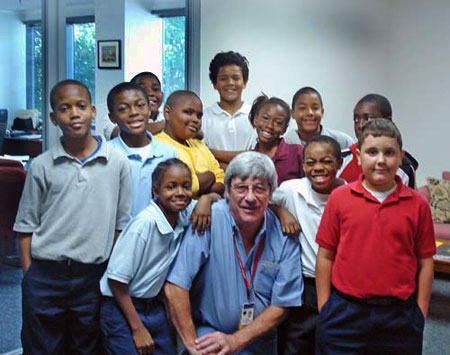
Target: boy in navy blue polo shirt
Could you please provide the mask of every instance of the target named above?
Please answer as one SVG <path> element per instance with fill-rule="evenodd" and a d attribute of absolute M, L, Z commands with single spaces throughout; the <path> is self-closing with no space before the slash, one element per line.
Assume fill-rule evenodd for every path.
<path fill-rule="evenodd" d="M 53 123 L 61 128 L 63 135 L 56 145 L 33 161 L 28 173 L 14 228 L 19 234 L 20 253 L 24 277 L 22 285 L 22 309 L 23 317 L 22 340 L 24 354 L 59 354 L 63 353 L 96 354 L 99 349 L 99 331 L 98 316 L 100 296 L 99 281 L 106 268 L 106 263 L 110 255 L 115 237 L 124 228 L 130 217 L 131 205 L 131 180 L 129 163 L 126 158 L 106 145 L 103 138 L 91 136 L 91 124 L 96 112 L 88 89 L 83 83 L 73 80 L 65 80 L 55 85 L 50 94 L 52 112 L 50 118 Z"/>
<path fill-rule="evenodd" d="M 428 203 L 418 192 L 404 185 L 396 173 L 403 156 L 401 134 L 390 120 L 379 119 L 366 122 L 358 139 L 359 148 L 357 154 L 363 173 L 357 181 L 335 189 L 328 200 L 316 238 L 319 248 L 316 264 L 316 279 L 319 314 L 316 336 L 316 354 L 361 354 L 421 354 L 424 322 L 427 313 L 433 278 L 433 256 L 436 251 L 433 224 Z"/>

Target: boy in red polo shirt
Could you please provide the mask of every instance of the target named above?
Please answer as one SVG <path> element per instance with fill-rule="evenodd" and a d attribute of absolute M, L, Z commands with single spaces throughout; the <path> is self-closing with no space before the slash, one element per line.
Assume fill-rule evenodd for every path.
<path fill-rule="evenodd" d="M 363 172 L 359 180 L 334 190 L 327 203 L 316 238 L 319 248 L 316 264 L 316 280 L 319 315 L 316 336 L 316 354 L 354 354 L 358 353 L 379 354 L 421 354 L 424 319 L 427 313 L 433 278 L 433 256 L 436 252 L 434 232 L 429 204 L 415 191 L 404 185 L 396 173 L 403 156 L 401 134 L 390 120 L 373 120 L 365 124 L 358 140 L 359 149 L 357 153 Z"/>

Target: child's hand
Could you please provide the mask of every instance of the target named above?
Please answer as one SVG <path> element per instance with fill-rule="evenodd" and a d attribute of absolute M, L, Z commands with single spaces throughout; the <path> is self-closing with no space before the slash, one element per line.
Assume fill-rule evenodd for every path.
<path fill-rule="evenodd" d="M 281 209 L 280 216 L 279 216 L 282 229 L 283 233 L 291 237 L 298 237 L 301 231 L 301 227 L 298 222 L 296 218 L 286 209 L 282 208 L 284 209 Z"/>
<path fill-rule="evenodd" d="M 210 199 L 208 199 L 207 195 L 202 195 L 199 199 L 191 215 L 192 226 L 192 230 L 197 230 L 199 234 L 203 234 L 206 229 L 210 227 L 211 223 L 211 203 Z"/>
<path fill-rule="evenodd" d="M 150 334 L 145 327 L 141 327 L 133 331 L 133 340 L 135 344 L 137 351 L 139 355 L 143 355 L 152 354 L 154 350 L 155 347 L 154 342 Z"/>
<path fill-rule="evenodd" d="M 296 218 L 286 209 L 280 206 L 270 205 L 270 207 L 272 210 L 279 218 L 283 233 L 291 237 L 298 237 L 299 233 L 301 232 L 301 228 Z"/>
<path fill-rule="evenodd" d="M 211 204 L 221 198 L 221 196 L 215 193 L 211 193 L 206 195 L 202 195 L 199 199 L 192 213 L 190 218 L 192 222 L 192 230 L 198 229 L 197 230 L 199 234 L 203 234 L 207 228 L 209 228 L 211 224 Z"/>

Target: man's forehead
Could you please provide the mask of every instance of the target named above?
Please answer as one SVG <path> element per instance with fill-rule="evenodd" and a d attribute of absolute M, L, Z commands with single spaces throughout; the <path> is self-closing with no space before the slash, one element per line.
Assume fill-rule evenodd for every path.
<path fill-rule="evenodd" d="M 267 181 L 258 177 L 253 176 L 249 176 L 245 178 L 244 178 L 237 176 L 232 179 L 232 183 L 236 184 L 239 183 L 246 183 L 259 184 L 263 184 L 267 182 Z"/>

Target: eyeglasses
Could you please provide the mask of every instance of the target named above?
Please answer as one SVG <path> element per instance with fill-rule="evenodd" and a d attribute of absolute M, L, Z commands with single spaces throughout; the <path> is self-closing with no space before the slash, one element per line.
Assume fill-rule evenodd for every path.
<path fill-rule="evenodd" d="M 264 196 L 268 194 L 269 188 L 270 187 L 263 185 L 259 184 L 257 185 L 253 185 L 237 184 L 231 187 L 237 194 L 242 195 L 246 195 L 251 191 L 254 195 L 259 196 Z"/>

